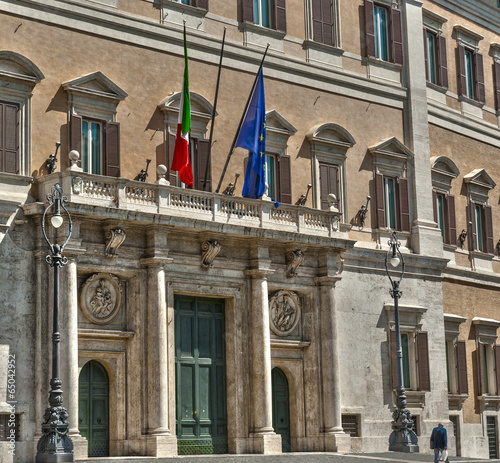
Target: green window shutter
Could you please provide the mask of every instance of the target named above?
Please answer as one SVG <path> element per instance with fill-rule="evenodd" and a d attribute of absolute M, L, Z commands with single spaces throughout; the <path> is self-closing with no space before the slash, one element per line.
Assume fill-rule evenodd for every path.
<path fill-rule="evenodd" d="M 385 214 L 384 191 L 384 179 L 382 174 L 376 173 L 375 176 L 375 187 L 376 205 L 377 227 L 382 228 L 386 226 L 385 221 Z"/>
<path fill-rule="evenodd" d="M 271 6 L 272 16 L 272 26 L 275 30 L 286 33 L 286 0 L 272 0 Z"/>
<path fill-rule="evenodd" d="M 106 176 L 119 177 L 120 175 L 120 124 L 115 122 L 106 122 L 105 127 L 105 142 L 104 165 L 104 171 Z"/>
<path fill-rule="evenodd" d="M 452 195 L 447 195 L 446 202 L 447 224 L 446 243 L 451 245 L 456 246 L 457 233 L 456 226 L 455 201 L 455 197 Z"/>
<path fill-rule="evenodd" d="M 402 29 L 401 12 L 398 8 L 391 8 L 391 31 L 392 53 L 392 61 L 396 64 L 403 65 L 404 58 L 403 57 Z"/>
<path fill-rule="evenodd" d="M 376 57 L 375 38 L 374 10 L 374 2 L 371 0 L 365 0 L 364 3 L 365 29 L 366 53 L 368 57 Z"/>
<path fill-rule="evenodd" d="M 429 358 L 428 347 L 428 336 L 427 332 L 418 332 L 416 335 L 417 361 L 418 376 L 419 380 L 418 389 L 421 391 L 431 391 L 430 378 Z"/>
<path fill-rule="evenodd" d="M 459 394 L 468 394 L 468 384 L 467 369 L 466 346 L 466 342 L 461 340 L 457 340 L 455 344 L 456 348 L 457 370 L 457 385 Z"/>
<path fill-rule="evenodd" d="M 446 39 L 443 35 L 439 35 L 437 39 L 437 53 L 438 63 L 437 67 L 438 75 L 438 81 L 440 86 L 444 88 L 448 88 L 448 77 L 447 60 L 446 43 Z"/>

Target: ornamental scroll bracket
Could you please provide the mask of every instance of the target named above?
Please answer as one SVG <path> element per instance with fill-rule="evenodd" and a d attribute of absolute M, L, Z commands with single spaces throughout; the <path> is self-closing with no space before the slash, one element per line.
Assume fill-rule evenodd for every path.
<path fill-rule="evenodd" d="M 201 266 L 204 268 L 213 268 L 213 262 L 215 258 L 219 253 L 221 249 L 220 243 L 216 240 L 207 240 L 202 243 L 201 248 L 202 252 L 201 261 Z"/>
<path fill-rule="evenodd" d="M 296 250 L 288 251 L 286 255 L 287 269 L 287 277 L 291 278 L 297 276 L 297 268 L 303 263 L 305 255 L 303 251 L 299 249 L 300 250 Z"/>
<path fill-rule="evenodd" d="M 124 241 L 126 237 L 126 234 L 124 230 L 120 228 L 110 229 L 106 230 L 105 235 L 106 245 L 105 252 L 105 256 L 109 258 L 113 258 L 117 257 L 117 251 L 120 246 Z"/>

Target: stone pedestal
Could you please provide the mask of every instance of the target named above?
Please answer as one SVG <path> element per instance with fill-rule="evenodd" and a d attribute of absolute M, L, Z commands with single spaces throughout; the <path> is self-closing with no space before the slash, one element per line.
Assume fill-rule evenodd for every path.
<path fill-rule="evenodd" d="M 351 452 L 351 439 L 350 435 L 343 432 L 339 433 L 324 433 L 324 452 Z"/>
<path fill-rule="evenodd" d="M 177 437 L 170 435 L 151 435 L 146 437 L 147 452 L 147 456 L 155 457 L 159 458 L 177 456 Z"/>
<path fill-rule="evenodd" d="M 259 454 L 282 454 L 282 446 L 281 435 L 273 433 L 254 433 L 250 435 L 252 443 L 252 453 Z"/>

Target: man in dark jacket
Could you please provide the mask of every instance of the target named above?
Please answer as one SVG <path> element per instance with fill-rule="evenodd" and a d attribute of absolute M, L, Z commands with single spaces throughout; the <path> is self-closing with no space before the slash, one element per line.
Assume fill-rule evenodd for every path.
<path fill-rule="evenodd" d="M 431 445 L 434 449 L 434 463 L 439 463 L 439 458 L 442 452 L 447 449 L 447 432 L 442 423 L 439 423 L 437 427 L 433 429 L 430 440 L 431 440 Z M 449 463 L 449 459 L 446 457 L 446 463 Z"/>

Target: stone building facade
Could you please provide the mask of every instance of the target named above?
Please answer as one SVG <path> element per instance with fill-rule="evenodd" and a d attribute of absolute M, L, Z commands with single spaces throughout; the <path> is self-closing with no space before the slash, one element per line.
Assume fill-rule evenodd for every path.
<path fill-rule="evenodd" d="M 45 259 L 48 252 L 41 230 L 42 215 L 53 185 L 61 184 L 73 222 L 71 238 L 63 253 L 69 261 L 61 271 L 61 376 L 76 458 L 91 456 L 166 456 L 191 453 L 278 453 L 284 451 L 387 451 L 395 399 L 394 305 L 384 264 L 391 232 L 396 229 L 406 265 L 400 309 L 405 386 L 422 452 L 429 452 L 426 439 L 438 421 L 447 425 L 451 454 L 489 458 L 499 454 L 500 355 L 496 344 L 500 319 L 494 303 L 500 287 L 498 162 L 500 134 L 500 10 L 493 0 L 415 0 L 181 0 L 0 0 L 0 289 L 0 453 L 2 461 L 33 461 L 49 390 L 53 274 Z M 268 194 L 282 203 L 241 198 L 247 150 L 235 149 L 219 192 L 215 192 L 266 44 L 270 43 L 263 69 L 266 105 Z M 186 189 L 169 169 L 183 82 L 183 21 L 186 25 L 192 113 L 191 148 L 195 179 L 194 189 Z M 204 182 L 220 50 L 225 28 L 226 42 L 208 174 Z M 9 420 L 15 414 L 15 446 L 11 446 Z M 54 171 L 45 163 L 50 154 L 58 154 Z M 235 183 L 235 195 L 222 194 L 229 182 Z M 50 239 L 64 239 L 67 224 Z M 147 169 L 146 183 L 137 179 Z"/>

